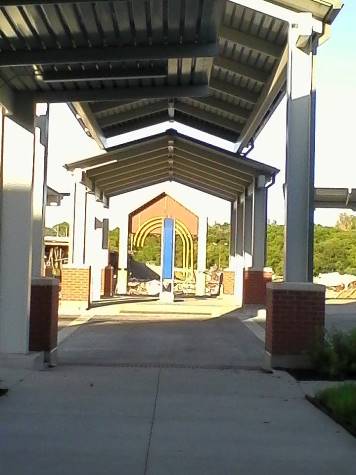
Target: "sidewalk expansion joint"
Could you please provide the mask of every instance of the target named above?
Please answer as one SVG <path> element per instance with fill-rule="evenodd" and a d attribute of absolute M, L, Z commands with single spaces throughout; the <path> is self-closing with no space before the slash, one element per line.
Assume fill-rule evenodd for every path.
<path fill-rule="evenodd" d="M 158 398 L 160 382 L 161 370 L 161 368 L 158 373 L 156 388 L 156 392 L 155 397 L 152 414 L 149 436 L 146 453 L 144 471 L 144 475 L 146 475 L 148 472 L 150 453 L 151 443 L 154 425 L 155 421 Z"/>

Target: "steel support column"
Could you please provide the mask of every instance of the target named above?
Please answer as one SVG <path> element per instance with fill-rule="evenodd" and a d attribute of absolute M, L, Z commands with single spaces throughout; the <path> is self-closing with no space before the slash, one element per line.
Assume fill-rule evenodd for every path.
<path fill-rule="evenodd" d="M 29 325 L 31 281 L 32 233 L 32 188 L 33 166 L 33 134 L 5 116 L 4 110 L 0 107 L 0 159 L 1 165 L 0 238 L 0 353 L 9 353 L 23 354 L 27 353 L 29 348 Z"/>
<path fill-rule="evenodd" d="M 241 194 L 238 202 L 236 208 L 236 240 L 235 263 L 235 290 L 234 292 L 236 300 L 238 304 L 242 305 L 243 301 L 244 272 L 245 263 L 244 261 L 245 223 L 245 194 Z"/>
<path fill-rule="evenodd" d="M 253 268 L 256 270 L 263 270 L 265 266 L 266 254 L 267 221 L 267 197 L 268 191 L 266 187 L 266 176 L 260 175 L 257 180 L 254 192 L 253 228 Z"/>
<path fill-rule="evenodd" d="M 289 35 L 289 49 L 287 95 L 287 137 L 286 160 L 285 213 L 285 281 L 290 282 L 305 282 L 312 281 L 313 275 L 314 191 L 315 145 L 315 103 L 316 97 L 314 79 L 314 59 L 316 52 L 316 42 L 313 38 L 312 27 L 306 24 L 298 27 L 291 24 Z M 298 48 L 297 43 L 301 36 L 310 36 L 307 45 L 302 49 Z"/>
<path fill-rule="evenodd" d="M 33 213 L 32 236 L 32 277 L 40 277 L 44 275 L 44 240 L 45 214 L 47 199 L 47 170 L 48 148 L 48 132 L 49 110 L 48 104 L 37 104 L 36 107 L 34 121 L 34 162 L 33 185 Z"/>
<path fill-rule="evenodd" d="M 82 171 L 79 168 L 73 171 L 75 183 L 74 184 L 74 191 L 73 198 L 74 202 L 73 209 L 73 215 L 72 226 L 70 226 L 71 236 L 71 253 L 70 260 L 74 266 L 82 266 L 85 262 L 86 238 L 85 240 L 86 230 L 86 222 L 87 194 L 85 186 L 81 182 Z"/>
<path fill-rule="evenodd" d="M 250 186 L 245 196 L 245 210 L 244 233 L 244 264 L 245 268 L 251 268 L 253 265 L 253 249 L 254 231 L 253 227 L 254 205 L 254 193 L 253 186 Z"/>
<path fill-rule="evenodd" d="M 206 266 L 207 244 L 207 232 L 208 228 L 207 217 L 199 216 L 198 242 L 197 268 L 196 283 L 196 296 L 204 296 L 206 287 L 205 278 Z"/>
<path fill-rule="evenodd" d="M 128 215 L 120 227 L 119 248 L 118 270 L 117 287 L 117 294 L 127 294 L 128 270 L 127 268 L 128 264 Z"/>

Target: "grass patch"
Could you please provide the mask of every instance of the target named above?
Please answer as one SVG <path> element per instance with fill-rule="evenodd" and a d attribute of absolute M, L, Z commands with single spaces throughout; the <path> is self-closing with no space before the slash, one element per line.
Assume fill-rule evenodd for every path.
<path fill-rule="evenodd" d="M 317 343 L 313 346 L 309 352 L 309 356 L 314 370 L 324 376 L 330 379 L 347 379 L 356 376 L 356 329 L 349 332 L 335 331 L 325 333 L 324 338 L 320 338 Z"/>
<path fill-rule="evenodd" d="M 316 394 L 315 399 L 324 407 L 325 407 L 332 417 L 350 431 L 354 435 L 356 435 L 356 384 L 350 383 L 346 383 L 338 386 L 325 389 L 320 391 Z"/>

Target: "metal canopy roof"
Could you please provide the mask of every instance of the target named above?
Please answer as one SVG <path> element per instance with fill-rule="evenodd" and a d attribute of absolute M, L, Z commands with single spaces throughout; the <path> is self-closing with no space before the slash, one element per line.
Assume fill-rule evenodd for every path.
<path fill-rule="evenodd" d="M 314 16 L 315 20 L 330 23 L 342 5 L 339 1 L 309 0 L 252 1 L 202 0 L 120 0 L 113 1 L 63 0 L 5 0 L 0 2 L 0 103 L 26 122 L 23 111 L 30 101 L 69 102 L 87 133 L 91 135 L 106 149 L 106 138 L 167 120 L 175 120 L 232 141 L 239 141 L 241 151 L 261 127 L 283 93 L 286 76 L 286 46 L 288 25 L 281 15 L 269 16 L 268 11 L 272 8 L 290 12 L 310 11 Z"/>
<path fill-rule="evenodd" d="M 350 209 L 356 211 L 356 189 L 340 188 L 315 188 L 315 193 L 314 204 L 315 208 L 331 208 Z"/>
<path fill-rule="evenodd" d="M 238 193 L 243 191 L 252 184 L 257 176 L 265 175 L 269 181 L 278 173 L 277 169 L 249 159 L 244 159 L 235 154 L 177 133 L 171 129 L 167 132 L 120 146 L 105 154 L 68 164 L 66 168 L 71 171 L 79 168 L 83 170 L 82 182 L 100 197 L 104 195 L 108 198 L 144 187 L 167 181 L 174 181 L 227 200 L 232 201 L 236 198 Z"/>
<path fill-rule="evenodd" d="M 61 202 L 64 197 L 70 196 L 70 193 L 63 193 L 59 192 L 48 186 L 47 187 L 47 200 L 46 205 L 49 206 L 54 206 L 52 205 L 60 206 Z"/>

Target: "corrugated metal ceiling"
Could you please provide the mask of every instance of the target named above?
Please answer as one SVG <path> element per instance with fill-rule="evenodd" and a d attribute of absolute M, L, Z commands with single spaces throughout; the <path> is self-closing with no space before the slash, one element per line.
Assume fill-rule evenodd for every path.
<path fill-rule="evenodd" d="M 167 120 L 175 120 L 232 141 L 246 138 L 247 126 L 260 107 L 260 102 L 282 60 L 287 38 L 287 23 L 262 13 L 226 0 L 141 0 L 91 1 L 81 0 L 71 1 L 9 0 L 1 3 L 0 10 L 0 97 L 16 92 L 12 103 L 23 105 L 29 100 L 56 102 L 72 102 L 84 125 L 104 147 L 106 138 Z M 281 69 L 278 85 L 269 103 L 274 104 L 285 82 L 285 70 Z M 81 108 L 76 108 L 77 101 L 82 103 Z"/>

